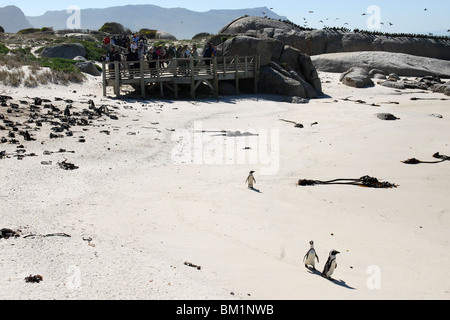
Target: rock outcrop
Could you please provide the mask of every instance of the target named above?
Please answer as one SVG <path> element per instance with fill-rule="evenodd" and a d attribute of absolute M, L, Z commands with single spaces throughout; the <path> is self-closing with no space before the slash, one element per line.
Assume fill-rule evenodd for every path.
<path fill-rule="evenodd" d="M 353 67 L 360 67 L 372 69 L 379 69 L 384 71 L 384 74 L 396 73 L 400 76 L 412 77 L 435 76 L 446 78 L 450 78 L 450 61 L 423 57 L 399 53 L 367 51 L 363 52 L 341 53 L 326 54 L 310 57 L 318 71 L 340 73 L 344 72 Z"/>
<path fill-rule="evenodd" d="M 316 98 L 322 94 L 322 85 L 319 77 L 310 57 L 297 49 L 285 44 L 280 41 L 271 39 L 257 38 L 246 35 L 242 35 L 233 37 L 218 45 L 217 50 L 219 56 L 251 56 L 257 53 L 260 58 L 261 71 L 259 81 L 259 92 L 269 94 L 273 94 L 291 96 L 297 96 L 308 99 Z"/>
<path fill-rule="evenodd" d="M 168 32 L 162 31 L 157 31 L 156 35 L 155 36 L 156 39 L 173 40 L 177 40 L 177 38 L 173 35 Z"/>
<path fill-rule="evenodd" d="M 366 51 L 380 51 L 400 53 L 446 60 L 450 60 L 450 39 L 444 39 L 425 37 L 377 35 L 360 32 L 353 32 L 338 30 L 314 30 L 310 31 L 306 30 L 287 22 L 279 21 L 260 17 L 248 16 L 243 16 L 235 20 L 220 30 L 219 33 L 226 34 L 249 34 L 253 36 L 264 38 L 270 38 L 281 41 L 285 44 L 296 48 L 310 56 L 331 53 Z"/>
<path fill-rule="evenodd" d="M 448 83 L 440 84 L 435 84 L 432 88 L 433 92 L 436 92 L 443 93 L 448 96 L 450 96 L 450 82 L 446 82 Z"/>
<path fill-rule="evenodd" d="M 375 85 L 373 81 L 372 81 L 368 70 L 364 68 L 357 67 L 353 67 L 341 75 L 340 80 L 343 84 L 349 86 L 357 88 L 362 88 L 371 87 Z"/>
<path fill-rule="evenodd" d="M 41 56 L 47 58 L 61 58 L 72 59 L 78 56 L 84 57 L 87 55 L 87 51 L 85 47 L 83 45 L 79 44 L 75 43 L 77 44 L 64 44 L 46 48 L 42 51 Z"/>
<path fill-rule="evenodd" d="M 101 74 L 101 72 L 100 72 L 92 61 L 80 61 L 75 64 L 76 67 L 80 69 L 83 73 L 86 73 L 95 76 L 100 76 Z"/>

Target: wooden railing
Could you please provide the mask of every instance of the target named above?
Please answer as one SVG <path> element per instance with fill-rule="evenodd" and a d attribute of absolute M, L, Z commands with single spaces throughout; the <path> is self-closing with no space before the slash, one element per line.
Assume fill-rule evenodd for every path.
<path fill-rule="evenodd" d="M 103 62 L 103 77 L 104 95 L 106 95 L 106 86 L 114 86 L 117 93 L 120 89 L 120 84 L 141 84 L 143 90 L 145 90 L 145 85 L 149 83 L 165 82 L 184 83 L 190 83 L 194 86 L 196 81 L 214 80 L 214 81 L 250 78 L 256 77 L 260 67 L 258 56 L 248 56 L 242 57 L 237 56 L 233 57 L 193 58 L 183 59 L 185 58 L 149 60 L 145 59 L 137 61 L 125 61 Z"/>

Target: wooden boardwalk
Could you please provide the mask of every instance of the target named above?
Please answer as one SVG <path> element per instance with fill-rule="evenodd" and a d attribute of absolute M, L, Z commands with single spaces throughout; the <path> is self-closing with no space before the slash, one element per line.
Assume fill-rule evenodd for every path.
<path fill-rule="evenodd" d="M 142 98 L 146 98 L 146 88 L 159 86 L 161 96 L 164 97 L 164 90 L 167 89 L 171 91 L 176 98 L 178 98 L 178 85 L 190 85 L 190 95 L 193 100 L 196 96 L 196 89 L 203 83 L 210 87 L 215 97 L 218 97 L 219 85 L 219 81 L 234 81 L 237 95 L 239 94 L 239 79 L 253 79 L 255 94 L 257 90 L 260 66 L 259 61 L 259 56 L 255 55 L 256 56 L 236 57 L 191 58 L 187 59 L 124 61 L 111 63 L 103 62 L 103 95 L 106 96 L 107 87 L 112 86 L 117 97 L 120 97 L 120 89 L 122 85 L 130 85 L 140 90 Z"/>

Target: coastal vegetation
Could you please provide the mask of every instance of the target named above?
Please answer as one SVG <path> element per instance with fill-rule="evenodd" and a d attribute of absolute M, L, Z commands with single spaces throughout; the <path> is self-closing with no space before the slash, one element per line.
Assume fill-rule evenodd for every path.
<path fill-rule="evenodd" d="M 16 87 L 22 85 L 29 87 L 36 87 L 41 84 L 55 83 L 56 84 L 80 83 L 84 81 L 85 77 L 75 65 L 76 61 L 68 59 L 56 58 L 49 59 L 40 57 L 39 54 L 46 45 L 53 45 L 55 41 L 54 37 L 43 36 L 38 38 L 28 36 L 35 33 L 24 33 L 20 34 L 15 34 L 10 37 L 4 37 L 0 43 L 0 83 L 6 86 Z M 96 50 L 95 45 L 85 41 L 86 47 L 88 51 L 88 56 L 92 58 L 98 58 L 102 55 Z M 66 39 L 65 42 L 71 42 L 71 39 Z"/>

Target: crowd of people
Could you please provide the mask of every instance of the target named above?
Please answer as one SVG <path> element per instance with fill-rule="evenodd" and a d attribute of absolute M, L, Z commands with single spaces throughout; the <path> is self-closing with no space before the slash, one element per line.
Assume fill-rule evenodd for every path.
<path fill-rule="evenodd" d="M 103 41 L 105 51 L 101 60 L 108 63 L 110 71 L 114 69 L 114 61 L 122 62 L 126 61 L 130 62 L 127 66 L 132 69 L 139 68 L 141 60 L 146 60 L 150 68 L 155 68 L 158 59 L 163 60 L 160 67 L 165 67 L 169 66 L 171 60 L 175 58 L 199 58 L 200 54 L 196 45 L 189 46 L 185 45 L 173 46 L 175 45 L 161 45 L 163 44 L 154 45 L 150 44 L 147 38 L 142 34 L 134 34 L 130 36 L 106 36 Z M 208 43 L 201 53 L 203 58 L 213 58 L 216 54 L 216 50 L 212 44 Z M 205 65 L 210 65 L 211 60 L 205 60 Z M 197 65 L 198 60 L 194 60 Z"/>

